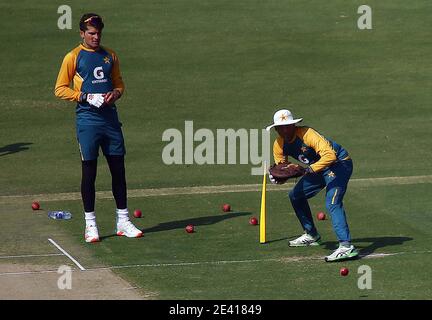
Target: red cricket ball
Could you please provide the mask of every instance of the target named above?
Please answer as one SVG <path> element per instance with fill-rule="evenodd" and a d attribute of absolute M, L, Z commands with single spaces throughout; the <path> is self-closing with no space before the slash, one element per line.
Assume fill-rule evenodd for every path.
<path fill-rule="evenodd" d="M 142 211 L 138 209 L 137 208 L 134 212 L 134 217 L 137 218 L 141 218 L 142 216 Z"/>
<path fill-rule="evenodd" d="M 185 229 L 187 233 L 193 233 L 194 231 L 194 226 L 190 224 L 188 225 L 187 225 Z"/>
<path fill-rule="evenodd" d="M 325 220 L 326 218 L 326 216 L 324 212 L 318 212 L 317 217 L 318 220 Z"/>
<path fill-rule="evenodd" d="M 347 276 L 349 273 L 349 269 L 344 267 L 340 269 L 340 275 L 343 276 Z"/>
<path fill-rule="evenodd" d="M 35 201 L 36 202 L 33 202 L 31 206 L 33 210 L 38 210 L 40 209 L 40 205 L 39 202 Z"/>
<path fill-rule="evenodd" d="M 231 211 L 231 206 L 229 204 L 225 204 L 222 206 L 222 210 L 225 212 L 227 212 Z"/>
<path fill-rule="evenodd" d="M 253 217 L 251 217 L 249 221 L 250 224 L 253 225 L 257 225 L 258 223 L 258 222 L 257 218 Z"/>

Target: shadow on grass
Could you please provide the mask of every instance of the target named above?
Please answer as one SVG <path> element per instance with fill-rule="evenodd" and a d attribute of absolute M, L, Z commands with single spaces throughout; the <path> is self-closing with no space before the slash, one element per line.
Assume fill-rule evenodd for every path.
<path fill-rule="evenodd" d="M 266 244 L 272 243 L 275 242 L 284 241 L 289 239 L 289 237 L 283 237 L 283 238 L 268 240 L 267 239 Z"/>
<path fill-rule="evenodd" d="M 0 156 L 3 156 L 15 153 L 22 151 L 24 151 L 30 149 L 26 146 L 33 144 L 34 143 L 26 142 L 22 142 L 18 143 L 10 144 L 0 148 Z"/>
<path fill-rule="evenodd" d="M 161 223 L 153 227 L 148 228 L 141 230 L 145 233 L 149 233 L 163 231 L 178 229 L 183 229 L 189 224 L 196 226 L 209 225 L 217 223 L 224 220 L 247 215 L 252 215 L 252 212 L 232 212 L 224 214 L 209 216 L 173 221 Z"/>
<path fill-rule="evenodd" d="M 388 236 L 384 237 L 380 237 L 360 238 L 352 239 L 353 244 L 359 249 L 360 255 L 368 255 L 374 253 L 377 249 L 391 246 L 395 246 L 404 244 L 404 242 L 413 240 L 413 238 L 407 237 L 395 237 Z M 331 242 L 324 242 L 323 244 L 326 249 L 334 249 L 338 247 L 338 242 L 333 241 Z M 368 245 L 364 246 L 358 243 L 371 243 Z"/>
<path fill-rule="evenodd" d="M 177 229 L 184 229 L 187 225 L 191 224 L 195 226 L 209 225 L 217 223 L 224 220 L 247 215 L 252 215 L 252 212 L 229 212 L 229 213 L 217 215 L 195 218 L 173 221 L 161 223 L 155 226 L 149 228 L 141 229 L 143 231 L 144 235 L 149 233 L 156 232 L 172 230 Z M 116 234 L 109 235 L 100 237 L 100 241 L 101 240 L 116 236 Z"/>

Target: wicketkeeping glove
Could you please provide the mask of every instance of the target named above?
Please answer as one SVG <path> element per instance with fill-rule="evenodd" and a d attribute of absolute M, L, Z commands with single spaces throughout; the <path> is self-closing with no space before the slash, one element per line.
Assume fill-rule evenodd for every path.
<path fill-rule="evenodd" d="M 100 108 L 104 102 L 104 95 L 99 93 L 90 93 L 86 95 L 88 96 L 87 97 L 86 101 L 91 105 L 97 108 Z"/>
<path fill-rule="evenodd" d="M 302 176 L 305 174 L 305 168 L 299 165 L 291 163 L 281 163 L 277 165 L 276 164 L 272 165 L 269 169 L 269 176 L 272 183 L 281 184 L 285 183 L 288 179 L 295 178 Z M 272 181 L 274 180 L 275 182 Z"/>

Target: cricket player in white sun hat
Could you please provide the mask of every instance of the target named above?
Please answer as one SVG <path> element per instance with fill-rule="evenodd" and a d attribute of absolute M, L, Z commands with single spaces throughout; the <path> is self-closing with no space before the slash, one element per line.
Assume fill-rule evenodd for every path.
<path fill-rule="evenodd" d="M 314 196 L 324 188 L 326 188 L 325 201 L 327 210 L 330 214 L 334 230 L 340 245 L 332 254 L 325 257 L 325 261 L 340 261 L 358 257 L 358 252 L 351 243 L 351 237 L 343 204 L 343 200 L 353 169 L 353 162 L 347 151 L 342 146 L 330 139 L 325 137 L 312 128 L 305 126 L 297 126 L 296 124 L 302 121 L 302 118 L 295 119 L 289 110 L 284 109 L 276 112 L 273 118 L 273 123 L 266 128 L 267 132 L 274 127 L 278 135 L 273 147 L 274 160 L 276 164 L 283 163 L 289 163 L 289 156 L 308 166 L 305 175 L 300 179 L 289 193 L 290 200 L 299 221 L 304 231 L 303 235 L 289 242 L 290 247 L 320 245 L 321 237 L 316 229 L 308 202 L 308 199 Z M 273 183 L 277 182 L 270 174 L 270 179 Z"/>

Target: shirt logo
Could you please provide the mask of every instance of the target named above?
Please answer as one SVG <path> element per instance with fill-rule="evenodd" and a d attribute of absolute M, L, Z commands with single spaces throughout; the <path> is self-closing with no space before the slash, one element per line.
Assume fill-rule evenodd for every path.
<path fill-rule="evenodd" d="M 102 66 L 101 66 L 94 68 L 93 74 L 96 79 L 97 80 L 92 80 L 92 84 L 99 83 L 103 83 L 108 81 L 108 80 L 104 78 L 104 74 Z"/>
<path fill-rule="evenodd" d="M 103 68 L 100 66 L 95 68 L 93 73 L 95 78 L 99 80 L 104 78 Z"/>
<path fill-rule="evenodd" d="M 302 162 L 303 163 L 308 164 L 310 163 L 309 159 L 308 159 L 302 154 L 301 154 L 298 156 L 298 160 Z"/>
<path fill-rule="evenodd" d="M 104 61 L 106 64 L 110 64 L 110 61 L 109 56 L 105 56 L 107 57 L 104 57 Z"/>

